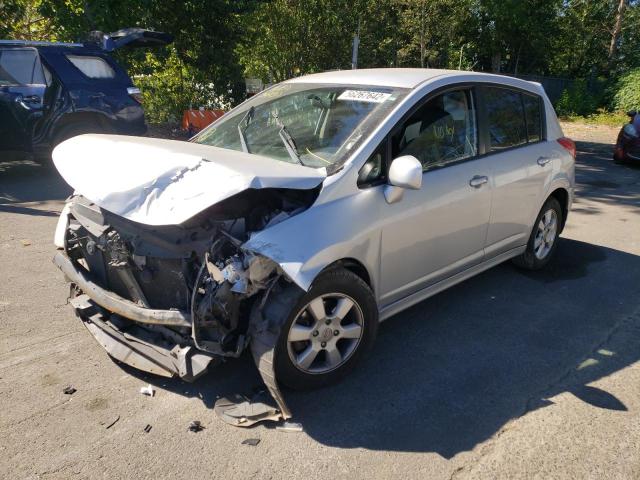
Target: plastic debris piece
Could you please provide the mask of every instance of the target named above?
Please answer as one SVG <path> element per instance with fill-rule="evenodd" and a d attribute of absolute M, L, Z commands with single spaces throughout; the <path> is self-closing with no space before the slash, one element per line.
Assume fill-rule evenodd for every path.
<path fill-rule="evenodd" d="M 280 412 L 274 401 L 268 393 L 269 392 L 261 391 L 249 398 L 239 394 L 235 394 L 231 396 L 218 399 L 214 405 L 214 412 L 224 421 L 229 424 L 240 427 L 248 427 L 258 422 L 268 420 L 280 420 L 282 417 Z"/>
<path fill-rule="evenodd" d="M 22 245 L 26 247 L 27 246 L 33 245 L 31 244 L 33 243 L 29 240 L 21 240 Z"/>
<path fill-rule="evenodd" d="M 140 389 L 140 393 L 147 396 L 153 397 L 155 393 L 155 391 L 151 385 L 150 384 L 146 387 L 141 387 Z"/>
<path fill-rule="evenodd" d="M 276 430 L 287 432 L 302 432 L 303 428 L 302 424 L 294 422 L 284 422 L 280 425 L 276 425 Z"/>
<path fill-rule="evenodd" d="M 110 424 L 106 426 L 106 429 L 108 429 L 110 428 L 118 422 L 120 418 L 119 414 Z"/>
<path fill-rule="evenodd" d="M 248 438 L 250 439 L 245 439 L 242 443 L 243 445 L 256 446 L 260 443 L 260 439 L 258 438 Z"/>
<path fill-rule="evenodd" d="M 67 395 L 71 395 L 75 393 L 77 390 L 72 386 L 70 385 L 65 387 L 64 386 L 63 393 Z"/>
<path fill-rule="evenodd" d="M 152 427 L 150 424 L 148 424 L 144 427 L 143 431 L 146 433 L 149 433 L 151 431 Z"/>
<path fill-rule="evenodd" d="M 201 422 L 196 420 L 193 420 L 189 425 L 188 430 L 192 432 L 197 432 L 195 433 L 202 431 L 205 427 L 201 425 Z"/>

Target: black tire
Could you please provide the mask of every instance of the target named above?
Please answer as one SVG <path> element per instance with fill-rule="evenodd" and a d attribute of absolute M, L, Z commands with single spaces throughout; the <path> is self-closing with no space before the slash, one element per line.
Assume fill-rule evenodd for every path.
<path fill-rule="evenodd" d="M 552 197 L 547 199 L 535 221 L 525 252 L 519 256 L 513 259 L 513 263 L 518 267 L 529 270 L 539 270 L 546 266 L 554 254 L 557 247 L 559 234 L 564 221 L 561 205 L 556 198 Z M 549 210 L 553 210 L 556 216 L 557 226 L 551 247 L 543 258 L 536 257 L 534 245 L 539 228 L 538 227 L 543 217 Z"/>
<path fill-rule="evenodd" d="M 293 389 L 300 390 L 308 390 L 323 387 L 337 382 L 351 372 L 358 362 L 371 348 L 375 340 L 378 324 L 378 309 L 373 293 L 367 284 L 358 276 L 352 272 L 342 268 L 335 268 L 322 273 L 314 282 L 308 292 L 304 292 L 295 285 L 291 285 L 278 292 L 273 292 L 261 312 L 270 325 L 281 325 L 274 353 L 274 368 L 277 381 Z M 354 302 L 353 310 L 358 316 L 361 312 L 362 332 L 360 338 L 344 361 L 332 370 L 322 373 L 308 373 L 299 369 L 290 357 L 288 342 L 289 332 L 299 313 L 314 299 L 326 294 L 338 294 L 343 295 Z M 339 338 L 336 343 L 343 340 Z"/>
<path fill-rule="evenodd" d="M 613 160 L 615 164 L 621 165 L 625 163 L 623 158 L 618 157 L 615 153 L 613 156 Z"/>
<path fill-rule="evenodd" d="M 52 145 L 52 150 L 59 144 L 68 139 L 79 135 L 91 133 L 111 133 L 110 129 L 104 127 L 92 122 L 86 123 L 71 123 L 63 126 L 56 133 Z"/>

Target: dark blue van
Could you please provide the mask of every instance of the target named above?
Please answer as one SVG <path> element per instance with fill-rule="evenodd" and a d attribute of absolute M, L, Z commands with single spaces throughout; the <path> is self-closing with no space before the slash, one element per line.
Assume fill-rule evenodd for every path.
<path fill-rule="evenodd" d="M 172 42 L 172 36 L 162 33 L 136 28 L 123 30 L 106 35 L 95 31 L 91 43 L 61 43 L 0 40 L 0 161 L 32 156 L 36 159 L 48 159 L 54 146 L 67 138 L 84 133 L 111 133 L 137 135 L 145 133 L 146 127 L 140 93 L 124 70 L 108 53 L 120 47 L 146 47 L 166 44 Z"/>

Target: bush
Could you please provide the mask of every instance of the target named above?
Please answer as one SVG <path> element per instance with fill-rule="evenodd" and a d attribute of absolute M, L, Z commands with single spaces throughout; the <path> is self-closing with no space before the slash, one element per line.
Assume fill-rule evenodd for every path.
<path fill-rule="evenodd" d="M 581 79 L 574 82 L 570 88 L 563 91 L 560 98 L 555 106 L 557 114 L 562 117 L 573 116 L 585 116 L 594 113 L 598 106 L 598 100 L 589 90 L 586 80 Z"/>
<path fill-rule="evenodd" d="M 619 111 L 640 110 L 640 68 L 637 68 L 622 76 L 617 83 L 615 93 L 613 97 L 613 108 Z"/>
<path fill-rule="evenodd" d="M 146 119 L 148 123 L 175 123 L 180 121 L 185 109 L 201 107 L 229 109 L 229 100 L 217 94 L 213 84 L 207 80 L 202 73 L 185 65 L 172 48 L 167 58 L 159 59 L 151 53 L 147 53 L 143 61 L 134 66 L 139 71 L 145 71 L 150 73 L 133 75 L 134 84 L 139 87 L 142 93 Z"/>

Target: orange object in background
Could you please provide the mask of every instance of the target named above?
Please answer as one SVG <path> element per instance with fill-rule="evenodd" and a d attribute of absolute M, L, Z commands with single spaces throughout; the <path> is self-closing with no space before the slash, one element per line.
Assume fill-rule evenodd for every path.
<path fill-rule="evenodd" d="M 184 112 L 182 122 L 182 129 L 187 130 L 191 136 L 197 133 L 217 119 L 221 117 L 225 112 L 222 110 L 191 109 Z"/>

